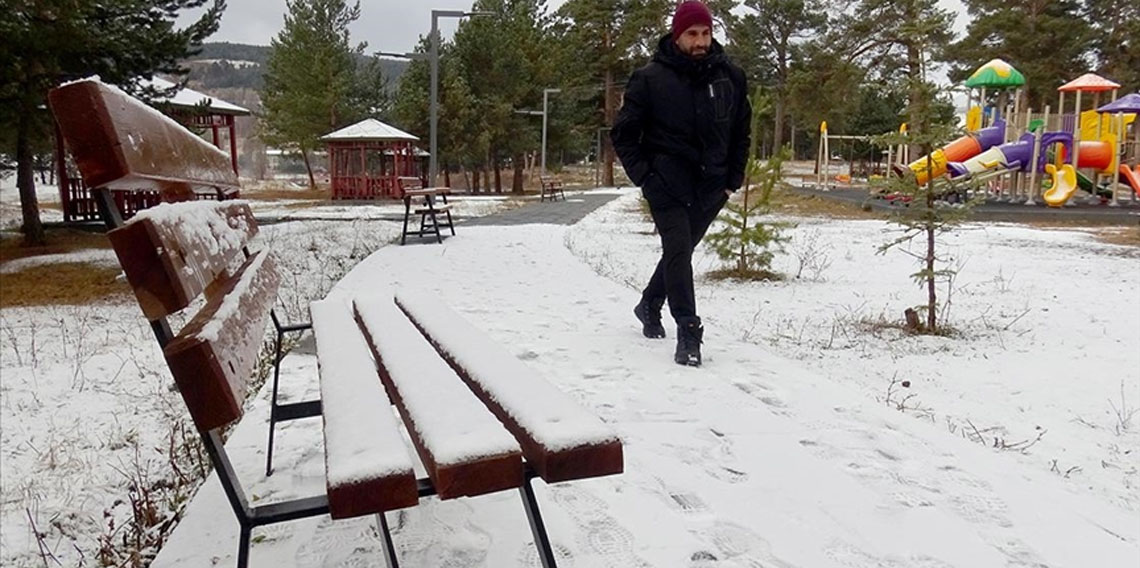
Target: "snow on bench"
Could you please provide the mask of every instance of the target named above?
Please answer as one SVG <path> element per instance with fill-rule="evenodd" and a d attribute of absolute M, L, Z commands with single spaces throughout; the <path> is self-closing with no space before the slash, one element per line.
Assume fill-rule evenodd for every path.
<path fill-rule="evenodd" d="M 166 360 L 180 392 L 198 429 L 203 432 L 223 426 L 241 417 L 248 381 L 256 364 L 259 349 L 280 280 L 273 257 L 267 252 L 261 251 L 250 256 L 234 276 L 226 281 L 195 316 L 163 350 Z"/>
<path fill-rule="evenodd" d="M 310 308 L 317 349 L 323 410 L 327 492 L 331 518 L 346 518 L 412 506 L 418 503 L 417 484 L 410 457 L 393 415 L 369 348 L 355 320 L 349 300 L 334 298 L 311 303 Z"/>
<path fill-rule="evenodd" d="M 623 469 L 622 445 L 615 432 L 595 416 L 447 307 L 435 299 L 413 291 L 399 290 L 396 295 L 397 304 L 472 390 L 495 414 L 520 443 L 528 463 L 547 483 L 621 473 Z"/>
<path fill-rule="evenodd" d="M 355 311 L 375 355 L 377 365 L 389 395 L 399 408 L 415 447 L 439 496 L 443 499 L 484 494 L 521 486 L 524 475 L 519 446 L 494 416 L 464 384 L 395 305 L 390 294 L 355 298 Z"/>
<path fill-rule="evenodd" d="M 147 318 L 152 321 L 183 309 L 203 291 L 212 296 L 209 285 L 225 274 L 233 259 L 257 233 L 257 225 L 248 204 L 243 201 L 210 202 L 200 201 L 175 204 L 164 203 L 141 212 L 121 227 L 108 234 L 126 276 Z"/>

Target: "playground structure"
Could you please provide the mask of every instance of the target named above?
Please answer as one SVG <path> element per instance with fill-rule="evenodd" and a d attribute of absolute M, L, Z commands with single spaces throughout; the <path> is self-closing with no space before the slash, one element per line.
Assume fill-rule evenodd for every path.
<path fill-rule="evenodd" d="M 911 177 L 919 184 L 932 183 L 942 195 L 961 200 L 971 196 L 1027 205 L 1045 204 L 1054 208 L 1074 204 L 1073 196 L 1081 189 L 1089 195 L 1086 203 L 1119 206 L 1123 191 L 1132 207 L 1140 203 L 1140 92 L 1116 98 L 1120 85 L 1090 72 L 1059 87 L 1057 111 L 1048 105 L 1038 114 L 1025 104 L 1023 75 L 1005 61 L 995 59 L 978 68 L 964 84 L 969 89 L 965 135 L 911 162 L 907 144 L 887 148 L 887 173 Z M 844 186 L 852 187 L 852 170 L 833 176 L 831 140 L 870 141 L 871 137 L 831 134 L 826 121 L 821 123 L 815 187 L 825 191 Z M 1066 113 L 1066 93 L 1075 93 L 1072 111 Z M 904 135 L 908 127 L 904 123 L 899 129 Z"/>
<path fill-rule="evenodd" d="M 950 185 L 945 190 L 950 192 L 959 187 L 966 191 L 982 189 L 997 200 L 1035 205 L 1039 197 L 1047 206 L 1058 207 L 1071 203 L 1078 188 L 1089 193 L 1088 203 L 1102 203 L 1100 194 L 1108 194 L 1109 206 L 1118 206 L 1120 189 L 1127 186 L 1130 201 L 1135 204 L 1140 193 L 1140 130 L 1136 121 L 1140 108 L 1140 94 L 1131 94 L 1117 100 L 1116 93 L 1120 85 L 1091 73 L 1060 86 L 1057 115 L 1048 105 L 1040 115 L 1022 107 L 1023 76 L 1006 62 L 996 59 L 978 69 L 965 84 L 971 89 L 966 121 L 968 134 L 909 164 L 909 171 L 920 185 L 933 179 L 936 185 Z M 1072 114 L 1065 114 L 1065 95 L 1074 92 L 1076 101 Z M 1082 93 L 1093 93 L 1092 109 L 1082 110 Z M 1100 107 L 1102 93 L 1110 93 L 1110 103 Z M 1044 176 L 1046 187 L 1039 185 L 1039 174 Z"/>
<path fill-rule="evenodd" d="M 879 161 L 876 148 L 869 135 L 843 135 L 830 133 L 827 121 L 822 121 L 820 127 L 820 133 L 817 157 L 815 187 L 827 192 L 836 187 L 853 187 L 858 177 L 868 178 L 872 176 L 886 173 L 886 169 L 878 170 Z M 848 141 L 848 153 L 846 172 L 840 167 L 836 167 L 833 174 L 831 140 Z M 895 145 L 886 150 L 888 168 L 894 159 L 905 160 L 909 153 L 906 144 Z M 856 161 L 854 147 L 856 142 L 862 142 L 870 146 L 872 154 L 871 159 Z M 907 124 L 900 126 L 900 132 L 905 133 Z M 856 168 L 856 163 L 860 163 L 860 167 Z"/>

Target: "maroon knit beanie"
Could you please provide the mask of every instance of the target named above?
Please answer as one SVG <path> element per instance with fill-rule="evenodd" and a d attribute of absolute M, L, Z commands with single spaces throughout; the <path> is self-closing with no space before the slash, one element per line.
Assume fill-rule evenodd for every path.
<path fill-rule="evenodd" d="M 713 24 L 712 16 L 709 10 L 704 3 L 698 0 L 685 0 L 679 3 L 672 19 L 672 37 L 675 42 L 688 28 L 694 25 L 703 24 L 711 28 Z"/>

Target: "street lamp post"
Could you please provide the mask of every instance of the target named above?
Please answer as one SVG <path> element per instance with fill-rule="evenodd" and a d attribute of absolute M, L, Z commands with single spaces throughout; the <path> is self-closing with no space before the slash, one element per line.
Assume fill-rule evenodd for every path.
<path fill-rule="evenodd" d="M 548 88 L 543 90 L 543 109 L 542 113 L 543 119 L 542 136 L 541 166 L 540 171 L 542 175 L 546 175 L 546 158 L 547 136 L 548 112 L 548 95 L 551 93 L 557 93 L 562 90 L 555 88 Z"/>
<path fill-rule="evenodd" d="M 548 115 L 548 94 L 561 92 L 561 89 L 553 88 L 548 88 L 543 90 L 543 111 L 529 110 L 515 110 L 515 114 L 521 114 L 538 116 L 542 116 L 543 121 L 542 128 L 541 157 L 541 162 L 540 171 L 541 175 L 546 175 L 546 157 L 547 137 Z"/>
<path fill-rule="evenodd" d="M 430 145 L 429 174 L 429 183 L 434 186 L 438 174 L 437 137 L 438 115 L 438 82 L 439 48 L 440 41 L 438 26 L 438 21 L 440 17 L 455 18 L 461 18 L 471 16 L 493 15 L 493 12 L 487 12 L 483 11 L 471 12 L 452 10 L 432 10 L 431 31 L 431 38 L 429 54 L 430 64 L 430 127 L 429 131 Z"/>

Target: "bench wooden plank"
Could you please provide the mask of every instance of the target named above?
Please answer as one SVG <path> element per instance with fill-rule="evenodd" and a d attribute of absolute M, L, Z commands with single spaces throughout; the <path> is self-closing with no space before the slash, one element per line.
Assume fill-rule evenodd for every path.
<path fill-rule="evenodd" d="M 396 296 L 397 304 L 471 389 L 494 413 L 519 442 L 529 464 L 547 483 L 615 474 L 623 472 L 623 454 L 621 441 L 613 430 L 567 395 L 555 387 L 453 311 L 433 298 L 408 290 L 399 290 Z"/>
<path fill-rule="evenodd" d="M 93 80 L 83 80 L 59 87 L 49 92 L 49 103 L 65 140 L 88 187 L 139 190 L 159 190 L 165 201 L 189 200 L 196 190 L 214 191 L 218 188 L 239 188 L 239 182 L 228 155 L 173 120 L 115 87 Z"/>
<path fill-rule="evenodd" d="M 225 282 L 214 297 L 208 300 L 201 310 L 163 350 L 171 372 L 198 429 L 203 432 L 223 426 L 240 418 L 249 380 L 256 365 L 262 339 L 280 280 L 273 257 L 267 252 L 261 251 L 249 257 L 233 277 Z"/>
<path fill-rule="evenodd" d="M 245 245 L 259 230 L 247 203 L 238 201 L 215 202 L 203 201 L 177 205 L 163 204 L 141 212 L 123 226 L 108 233 L 121 265 L 147 318 L 153 321 L 184 308 L 199 294 L 218 278 L 227 275 L 227 269 Z"/>
<path fill-rule="evenodd" d="M 523 467 L 518 444 L 488 410 L 469 390 L 393 303 L 390 295 L 356 298 L 355 303 L 356 314 L 371 346 L 390 398 L 399 408 L 415 447 L 441 499 L 484 494 L 521 486 L 523 479 Z"/>
<path fill-rule="evenodd" d="M 412 462 L 393 415 L 369 348 L 355 320 L 351 304 L 342 299 L 329 299 L 309 304 L 317 347 L 325 443 L 327 492 L 331 517 L 337 519 L 377 513 L 416 505 L 419 499 Z"/>
<path fill-rule="evenodd" d="M 445 204 L 437 205 L 433 204 L 430 209 L 426 206 L 421 207 L 414 210 L 414 214 L 437 213 L 441 213 L 449 211 L 452 209 L 452 204 Z"/>

